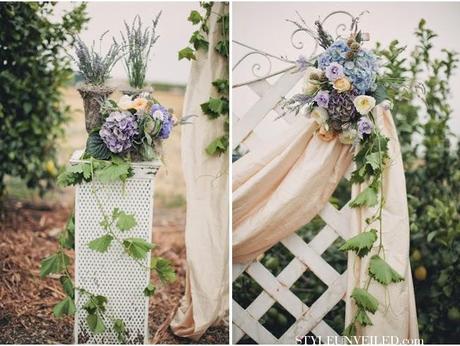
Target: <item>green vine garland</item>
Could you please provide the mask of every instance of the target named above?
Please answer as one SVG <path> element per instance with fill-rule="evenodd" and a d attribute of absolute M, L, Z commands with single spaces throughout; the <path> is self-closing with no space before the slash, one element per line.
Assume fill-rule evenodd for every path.
<path fill-rule="evenodd" d="M 364 288 L 354 288 L 350 297 L 356 302 L 357 310 L 350 324 L 345 328 L 343 335 L 347 337 L 355 336 L 357 332 L 357 325 L 363 327 L 373 325 L 368 313 L 375 314 L 379 306 L 379 302 L 369 291 L 370 283 L 374 280 L 385 287 L 393 283 L 397 283 L 405 279 L 385 261 L 385 250 L 383 244 L 383 226 L 382 213 L 385 203 L 383 192 L 383 175 L 386 164 L 389 159 L 388 138 L 381 134 L 377 127 L 376 121 L 372 117 L 373 131 L 366 141 L 362 141 L 360 149 L 354 158 L 356 167 L 351 177 L 351 183 L 358 184 L 368 181 L 368 186 L 350 202 L 350 208 L 371 207 L 378 206 L 375 214 L 366 220 L 366 225 L 363 231 L 345 242 L 340 249 L 344 251 L 354 251 L 361 259 L 369 254 L 378 238 L 377 253 L 372 256 L 369 263 L 368 272 L 369 276 Z M 379 230 L 370 227 L 376 221 L 379 225 Z"/>
<path fill-rule="evenodd" d="M 188 20 L 194 25 L 199 25 L 199 29 L 194 32 L 189 41 L 191 45 L 179 51 L 178 56 L 179 60 L 185 59 L 192 60 L 196 60 L 195 53 L 201 49 L 207 51 L 209 48 L 209 42 L 207 37 L 209 33 L 208 21 L 212 13 L 220 17 L 217 21 L 219 25 L 221 38 L 217 43 L 214 48 L 218 54 L 222 56 L 227 67 L 224 71 L 228 71 L 229 43 L 229 14 L 220 15 L 212 11 L 213 2 L 201 2 L 200 5 L 205 11 L 203 15 L 195 10 L 191 11 Z M 228 76 L 222 76 L 222 78 L 213 81 L 212 84 L 217 93 L 217 97 L 210 97 L 209 100 L 201 105 L 202 112 L 207 115 L 210 120 L 216 119 L 220 117 L 224 117 L 224 134 L 214 139 L 205 149 L 209 155 L 219 155 L 227 152 L 229 144 L 229 87 Z M 229 3 L 224 3 L 226 7 Z"/>
<path fill-rule="evenodd" d="M 84 288 L 75 286 L 69 271 L 70 259 L 65 252 L 66 249 L 74 251 L 75 243 L 74 237 L 75 231 L 74 215 L 69 220 L 65 229 L 59 237 L 59 247 L 57 252 L 41 260 L 40 276 L 43 278 L 51 274 L 61 274 L 60 281 L 66 297 L 53 308 L 53 316 L 60 317 L 67 315 L 74 315 L 76 311 L 75 300 L 75 290 L 89 299 L 82 307 L 88 314 L 86 321 L 90 331 L 96 334 L 103 333 L 107 328 L 108 323 L 112 323 L 112 329 L 116 334 L 119 341 L 123 343 L 127 342 L 127 332 L 125 323 L 122 319 L 107 315 L 106 311 L 107 297 L 90 292 Z M 123 239 L 122 235 L 136 226 L 137 222 L 133 214 L 129 214 L 118 208 L 114 208 L 111 214 L 107 214 L 103 207 L 103 203 L 97 194 L 98 190 L 92 184 L 91 192 L 96 201 L 97 206 L 102 215 L 101 226 L 107 233 L 89 242 L 88 247 L 94 251 L 104 253 L 109 251 L 112 241 L 118 242 L 129 257 L 144 269 L 154 271 L 163 284 L 175 281 L 176 276 L 169 261 L 160 257 L 152 257 L 150 267 L 144 265 L 141 261 L 145 259 L 155 246 L 141 238 L 129 237 Z M 58 177 L 58 184 L 63 187 L 76 185 L 85 182 L 96 180 L 103 184 L 120 181 L 124 184 L 128 178 L 133 177 L 133 170 L 129 162 L 113 156 L 110 161 L 99 160 L 89 157 L 88 161 L 67 167 Z M 150 282 L 144 289 L 144 296 L 153 296 L 156 287 Z"/>

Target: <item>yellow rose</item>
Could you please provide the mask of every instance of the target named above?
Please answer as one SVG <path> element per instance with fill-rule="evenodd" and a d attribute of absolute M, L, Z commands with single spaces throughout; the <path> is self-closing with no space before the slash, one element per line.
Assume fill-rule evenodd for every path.
<path fill-rule="evenodd" d="M 327 125 L 326 123 L 329 118 L 329 115 L 326 109 L 321 107 L 316 107 L 311 111 L 310 115 L 320 126 Z"/>
<path fill-rule="evenodd" d="M 131 107 L 137 110 L 142 110 L 146 108 L 148 104 L 148 100 L 144 98 L 140 97 L 138 98 L 137 98 L 133 101 Z"/>
<path fill-rule="evenodd" d="M 336 134 L 332 131 L 327 130 L 324 126 L 321 126 L 317 133 L 318 137 L 322 140 L 326 142 L 328 142 L 335 138 L 336 136 Z"/>
<path fill-rule="evenodd" d="M 368 113 L 375 107 L 376 101 L 373 97 L 365 95 L 360 95 L 355 98 L 353 102 L 357 111 L 362 115 L 366 115 Z"/>
<path fill-rule="evenodd" d="M 350 90 L 351 86 L 351 84 L 347 78 L 345 77 L 344 77 L 337 79 L 333 84 L 333 88 L 339 92 L 344 92 Z"/>

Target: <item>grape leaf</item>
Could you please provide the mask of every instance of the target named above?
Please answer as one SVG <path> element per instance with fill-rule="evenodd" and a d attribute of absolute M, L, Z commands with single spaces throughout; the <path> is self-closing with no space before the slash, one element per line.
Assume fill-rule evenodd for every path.
<path fill-rule="evenodd" d="M 340 248 L 340 250 L 345 251 L 355 251 L 359 257 L 363 257 L 368 254 L 377 238 L 377 232 L 374 228 L 366 232 L 363 232 L 351 238 L 344 243 Z"/>
<path fill-rule="evenodd" d="M 154 285 L 151 283 L 149 283 L 144 290 L 144 295 L 149 297 L 153 295 L 155 293 L 155 289 L 156 289 Z"/>
<path fill-rule="evenodd" d="M 356 328 L 354 323 L 351 323 L 345 328 L 343 332 L 343 336 L 348 337 L 356 336 Z"/>
<path fill-rule="evenodd" d="M 81 163 L 73 165 L 66 167 L 64 171 L 57 177 L 57 184 L 62 187 L 71 186 L 81 183 L 83 181 L 90 181 L 92 177 L 91 172 L 91 163 Z"/>
<path fill-rule="evenodd" d="M 356 320 L 361 326 L 369 326 L 373 325 L 372 322 L 364 309 L 359 309 L 357 313 Z"/>
<path fill-rule="evenodd" d="M 358 194 L 354 200 L 350 203 L 350 207 L 353 208 L 365 206 L 370 207 L 377 205 L 378 201 L 378 195 L 376 190 L 371 186 L 370 186 L 366 188 L 365 188 L 362 192 Z"/>
<path fill-rule="evenodd" d="M 146 255 L 153 247 L 154 246 L 150 243 L 141 238 L 128 238 L 123 241 L 123 245 L 129 256 L 130 256 L 136 259 L 144 259 Z"/>
<path fill-rule="evenodd" d="M 65 293 L 71 298 L 73 299 L 74 297 L 74 290 L 75 292 L 74 286 L 72 281 L 68 276 L 64 275 L 60 277 L 60 281 Z"/>
<path fill-rule="evenodd" d="M 99 180 L 104 183 L 108 183 L 118 181 L 120 180 L 124 182 L 125 180 L 133 174 L 131 165 L 127 162 L 122 162 L 116 161 L 118 162 L 113 162 L 109 165 L 106 166 L 100 170 L 96 170 L 96 175 Z"/>
<path fill-rule="evenodd" d="M 64 315 L 74 315 L 76 311 L 76 308 L 73 299 L 69 297 L 66 297 L 66 298 L 54 306 L 53 311 L 53 315 L 56 317 L 61 317 Z"/>
<path fill-rule="evenodd" d="M 89 248 L 95 251 L 100 252 L 102 253 L 107 251 L 114 237 L 109 234 L 105 235 L 95 239 L 88 243 Z"/>
<path fill-rule="evenodd" d="M 198 11 L 194 10 L 192 10 L 187 20 L 191 22 L 195 25 L 197 24 L 203 19 L 201 15 Z"/>
<path fill-rule="evenodd" d="M 40 273 L 40 277 L 43 278 L 49 274 L 54 273 L 59 273 L 63 271 L 69 263 L 69 257 L 61 251 L 57 253 L 45 258 L 41 262 Z"/>
<path fill-rule="evenodd" d="M 116 214 L 113 214 L 114 219 L 116 219 L 116 224 L 117 228 L 121 231 L 126 231 L 131 229 L 137 225 L 137 222 L 134 216 L 134 214 L 128 214 L 123 211 L 117 211 Z"/>
<path fill-rule="evenodd" d="M 371 257 L 369 268 L 369 275 L 374 279 L 385 286 L 391 283 L 396 283 L 404 280 L 404 278 L 400 275 L 393 269 L 392 269 L 390 265 L 380 257 L 376 255 Z"/>
<path fill-rule="evenodd" d="M 152 259 L 151 268 L 151 269 L 155 270 L 158 276 L 162 282 L 166 283 L 170 283 L 175 281 L 176 279 L 176 274 L 174 270 L 171 265 L 170 261 L 164 258 L 160 257 L 156 257 Z"/>
<path fill-rule="evenodd" d="M 378 300 L 365 290 L 360 288 L 354 288 L 352 292 L 351 296 L 355 301 L 358 307 L 364 310 L 369 312 L 374 313 L 377 311 L 379 305 Z"/>
<path fill-rule="evenodd" d="M 366 164 L 367 164 L 375 171 L 379 169 L 380 167 L 380 153 L 376 152 L 374 153 L 372 153 L 366 156 Z"/>
<path fill-rule="evenodd" d="M 102 319 L 97 312 L 94 314 L 89 314 L 86 319 L 88 325 L 90 329 L 93 333 L 98 334 L 103 333 L 106 329 L 105 325 Z"/>
<path fill-rule="evenodd" d="M 114 321 L 113 328 L 113 329 L 117 335 L 117 337 L 118 341 L 122 343 L 126 343 L 126 329 L 125 324 L 122 319 L 117 319 Z"/>
<path fill-rule="evenodd" d="M 196 59 L 193 48 L 187 47 L 178 52 L 178 60 L 186 59 L 189 60 L 196 60 Z"/>

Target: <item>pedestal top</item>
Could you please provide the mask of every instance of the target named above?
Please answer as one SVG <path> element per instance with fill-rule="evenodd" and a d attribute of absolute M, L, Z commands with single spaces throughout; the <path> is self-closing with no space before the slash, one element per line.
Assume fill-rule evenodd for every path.
<path fill-rule="evenodd" d="M 158 159 L 153 161 L 131 162 L 132 167 L 135 175 L 131 178 L 138 179 L 151 179 L 155 176 L 162 164 Z M 84 149 L 80 149 L 75 151 L 74 152 L 69 161 L 71 165 L 77 165 L 75 164 L 90 162 L 87 160 L 81 159 L 84 153 Z"/>

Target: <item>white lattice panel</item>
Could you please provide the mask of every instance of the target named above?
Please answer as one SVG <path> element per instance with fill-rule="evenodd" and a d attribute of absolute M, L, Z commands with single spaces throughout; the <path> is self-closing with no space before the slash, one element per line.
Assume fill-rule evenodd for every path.
<path fill-rule="evenodd" d="M 346 291 L 346 272 L 340 274 L 320 256 L 339 238 L 348 239 L 350 233 L 348 228 L 350 209 L 347 205 L 339 211 L 330 204 L 327 204 L 319 214 L 327 225 L 307 244 L 297 233 L 285 238 L 281 242 L 294 257 L 291 261 L 276 277 L 258 260 L 243 266 L 237 264 L 233 266 L 233 281 L 237 280 L 240 275 L 246 273 L 261 286 L 263 290 L 251 303 L 245 310 L 234 299 L 233 303 L 233 342 L 237 344 L 246 334 L 259 344 L 296 344 L 296 338 L 312 333 L 317 336 L 326 337 L 339 335 L 322 319 L 344 298 Z M 247 113 L 240 117 L 236 116 L 233 125 L 233 147 L 241 144 L 248 150 L 253 150 L 259 146 L 263 146 L 266 140 L 259 135 L 257 129 L 270 112 L 282 114 L 278 104 L 282 96 L 286 95 L 297 83 L 302 77 L 301 73 L 294 73 L 287 71 L 273 85 L 264 79 L 248 85 L 260 98 L 250 109 Z M 297 297 L 290 289 L 299 278 L 308 270 L 317 276 L 327 287 L 321 296 L 312 304 L 308 306 Z M 295 318 L 295 322 L 290 326 L 280 338 L 276 338 L 262 324 L 260 320 L 275 303 L 279 304 Z M 284 120 L 292 126 L 302 126 L 303 118 L 289 115 Z"/>
<path fill-rule="evenodd" d="M 120 182 L 105 184 L 95 181 L 77 186 L 76 191 L 75 214 L 75 285 L 96 294 L 100 294 L 108 298 L 106 315 L 110 318 L 121 319 L 125 322 L 128 335 L 128 344 L 140 344 L 148 342 L 148 298 L 144 296 L 143 291 L 149 281 L 149 270 L 141 267 L 131 258 L 127 256 L 119 243 L 114 240 L 106 253 L 99 253 L 89 249 L 88 242 L 105 234 L 100 225 L 102 215 L 91 189 L 96 189 L 99 198 L 107 215 L 111 215 L 113 208 L 119 208 L 124 211 L 135 215 L 137 225 L 132 229 L 121 234 L 119 238 L 138 237 L 151 242 L 152 233 L 154 177 L 159 167 L 158 163 L 139 163 L 133 165 L 135 175 L 126 181 L 125 186 Z M 104 344 L 113 344 L 118 343 L 116 335 L 111 328 L 114 323 L 109 320 L 105 323 L 107 330 L 101 334 L 94 335 L 88 330 L 86 322 L 87 313 L 82 308 L 87 298 L 76 292 L 75 339 L 77 343 Z M 148 266 L 150 261 L 149 255 L 142 263 Z M 70 163 L 79 162 L 75 158 L 81 156 L 77 153 Z"/>

